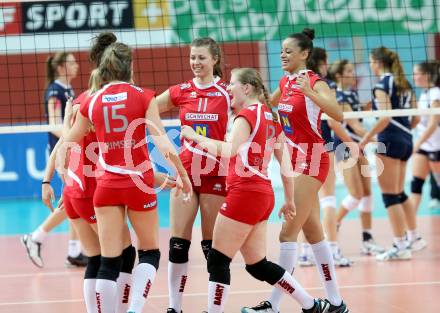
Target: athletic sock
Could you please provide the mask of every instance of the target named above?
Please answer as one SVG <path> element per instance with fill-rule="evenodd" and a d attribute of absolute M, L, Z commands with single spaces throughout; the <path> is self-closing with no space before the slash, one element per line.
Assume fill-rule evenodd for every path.
<path fill-rule="evenodd" d="M 116 313 L 126 313 L 128 308 L 129 303 L 129 299 L 132 282 L 132 274 L 130 273 L 120 272 L 117 281 L 117 294 L 116 301 L 117 299 L 116 308 Z"/>
<path fill-rule="evenodd" d="M 45 239 L 48 234 L 40 225 L 34 232 L 33 231 L 31 237 L 32 241 L 39 243 L 43 243 Z"/>
<path fill-rule="evenodd" d="M 223 313 L 225 304 L 228 297 L 230 287 L 229 285 L 216 282 L 209 281 L 208 288 L 208 312 L 211 313 Z"/>
<path fill-rule="evenodd" d="M 89 313 L 93 313 L 97 312 L 96 293 L 96 279 L 84 279 L 83 284 L 83 289 L 84 299 L 86 307 L 87 312 Z"/>
<path fill-rule="evenodd" d="M 181 310 L 183 293 L 187 279 L 188 262 L 184 263 L 178 263 L 168 262 L 168 280 L 169 302 L 169 308 L 172 308 L 178 312 L 182 311 Z"/>
<path fill-rule="evenodd" d="M 285 293 L 296 300 L 300 304 L 302 308 L 307 309 L 311 309 L 314 305 L 314 300 L 312 296 L 306 292 L 302 286 L 286 271 L 283 276 L 274 286 L 277 289 L 281 292 Z M 272 308 L 278 313 L 279 309 L 275 309 L 272 305 Z"/>
<path fill-rule="evenodd" d="M 68 256 L 75 258 L 79 256 L 81 252 L 81 248 L 80 241 L 78 240 L 69 240 L 68 245 Z"/>
<path fill-rule="evenodd" d="M 115 307 L 115 300 L 117 293 L 117 286 L 116 281 L 104 279 L 96 279 L 96 298 L 97 312 L 100 313 L 102 312 L 105 313 L 114 311 Z"/>
<path fill-rule="evenodd" d="M 413 229 L 415 230 L 409 230 L 405 233 L 407 233 L 407 238 L 409 242 L 412 242 L 419 238 L 420 236 L 417 230 L 418 229 Z"/>
<path fill-rule="evenodd" d="M 408 242 L 405 237 L 395 237 L 393 241 L 394 241 L 394 245 L 400 250 L 406 249 L 408 246 Z"/>
<path fill-rule="evenodd" d="M 156 275 L 156 268 L 152 265 L 148 263 L 140 263 L 134 268 L 132 276 L 132 290 L 130 304 L 128 311 L 137 312 L 142 312 L 142 310 Z"/>

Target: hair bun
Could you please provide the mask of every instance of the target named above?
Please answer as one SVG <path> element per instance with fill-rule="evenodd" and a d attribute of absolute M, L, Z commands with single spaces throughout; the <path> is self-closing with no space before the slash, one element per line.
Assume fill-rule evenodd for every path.
<path fill-rule="evenodd" d="M 96 39 L 96 43 L 101 46 L 104 47 L 106 47 L 113 43 L 117 41 L 117 38 L 115 34 L 111 32 L 102 32 L 104 33 L 100 33 Z"/>
<path fill-rule="evenodd" d="M 304 28 L 302 32 L 305 35 L 312 40 L 315 38 L 315 30 L 310 28 Z"/>

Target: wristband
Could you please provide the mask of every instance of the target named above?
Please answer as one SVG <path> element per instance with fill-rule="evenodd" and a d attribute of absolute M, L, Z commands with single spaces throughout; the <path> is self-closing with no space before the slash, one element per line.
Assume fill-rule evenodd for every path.
<path fill-rule="evenodd" d="M 50 184 L 50 181 L 42 181 L 42 185 L 45 184 Z"/>

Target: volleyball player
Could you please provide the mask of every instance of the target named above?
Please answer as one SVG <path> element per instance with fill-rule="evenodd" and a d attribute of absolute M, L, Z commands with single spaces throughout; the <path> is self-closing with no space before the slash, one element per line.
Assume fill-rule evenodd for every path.
<path fill-rule="evenodd" d="M 350 145 L 345 144 L 339 137 L 335 136 L 336 156 L 336 160 L 340 167 L 346 185 L 348 190 L 348 195 L 343 199 L 338 214 L 337 221 L 339 225 L 343 218 L 351 211 L 358 207 L 360 212 L 360 216 L 362 227 L 362 241 L 361 254 L 368 255 L 382 253 L 386 250 L 376 244 L 372 235 L 372 209 L 371 180 L 369 170 L 369 163 L 363 152 L 359 148 L 357 144 L 366 132 L 362 125 L 362 119 L 349 119 L 344 122 L 345 128 L 350 137 Z M 337 85 L 337 100 L 345 112 L 361 111 L 362 107 L 355 87 L 356 83 L 355 68 L 353 64 L 346 59 L 342 59 L 333 63 L 329 70 Z"/>
<path fill-rule="evenodd" d="M 415 143 L 413 150 L 414 152 L 412 166 L 412 171 L 413 179 L 411 185 L 411 200 L 417 213 L 420 203 L 423 183 L 431 171 L 437 185 L 440 186 L 440 118 L 437 114 L 430 116 L 422 116 L 420 122 L 417 126 L 419 133 L 419 137 Z M 413 75 L 416 87 L 423 88 L 418 103 L 418 107 L 423 109 L 440 107 L 440 66 L 438 61 L 428 61 L 417 64 L 414 68 Z M 420 237 L 414 240 L 411 247 L 413 251 L 417 251 L 426 247 L 426 242 Z"/>
<path fill-rule="evenodd" d="M 198 143 L 201 148 L 207 148 L 217 155 L 230 156 L 229 172 L 227 177 L 228 191 L 225 203 L 221 207 L 214 227 L 213 246 L 208 255 L 209 288 L 208 293 L 208 313 L 222 313 L 227 299 L 231 280 L 230 263 L 235 254 L 240 250 L 246 262 L 246 270 L 256 279 L 267 282 L 298 301 L 304 312 L 325 312 L 329 305 L 323 300 L 312 298 L 292 276 L 289 272 L 266 259 L 266 234 L 267 222 L 274 205 L 274 195 L 270 180 L 267 175 L 267 169 L 275 144 L 279 145 L 276 154 L 282 168 L 281 172 L 285 194 L 285 204 L 278 215 L 284 215 L 286 219 L 293 219 L 295 212 L 295 206 L 293 198 L 293 175 L 287 149 L 284 149 L 285 138 L 276 116 L 271 112 L 271 108 L 259 100 L 263 97 L 265 103 L 269 103 L 269 98 L 259 73 L 255 69 L 243 68 L 233 70 L 229 88 L 233 98 L 232 103 L 235 112 L 239 112 L 234 122 L 229 143 L 212 139 L 197 134 L 190 126 L 182 126 L 182 137 Z M 283 150 L 285 154 L 282 162 Z"/>
<path fill-rule="evenodd" d="M 212 243 L 212 233 L 218 211 L 224 201 L 226 193 L 225 181 L 227 172 L 225 166 L 221 164 L 220 160 L 197 148 L 183 138 L 181 142 L 182 149 L 180 157 L 191 180 L 194 192 L 189 202 L 185 203 L 181 197 L 175 197 L 172 190 L 170 197 L 170 214 L 171 236 L 169 244 L 168 280 L 169 298 L 169 313 L 181 312 L 182 300 L 185 284 L 187 282 L 188 256 L 191 240 L 193 224 L 199 208 L 201 213 L 202 240 L 201 244 L 203 252 L 206 258 Z M 222 79 L 222 72 L 221 68 L 222 54 L 219 46 L 212 38 L 196 38 L 191 44 L 190 57 L 190 66 L 195 78 L 178 85 L 172 86 L 157 98 L 160 113 L 168 111 L 175 107 L 179 107 L 179 116 L 181 124 L 190 126 L 199 134 L 217 140 L 225 140 L 230 104 L 230 98 L 226 90 L 226 84 Z"/>
<path fill-rule="evenodd" d="M 392 248 L 376 256 L 377 261 L 407 260 L 411 258 L 411 252 L 406 236 L 406 230 L 411 243 L 419 237 L 416 227 L 415 211 L 412 204 L 404 190 L 404 184 L 407 162 L 413 151 L 412 135 L 411 130 L 418 123 L 418 118 L 398 117 L 381 117 L 374 125 L 372 129 L 365 134 L 359 144 L 362 149 L 377 133 L 378 144 L 377 161 L 383 165 L 383 172 L 378 174 L 378 180 L 382 193 L 383 201 L 388 213 L 394 237 Z M 374 110 L 397 109 L 406 109 L 416 106 L 415 98 L 410 85 L 406 78 L 397 53 L 384 47 L 380 47 L 372 50 L 370 54 L 370 67 L 373 74 L 381 78 L 373 90 L 374 101 L 373 106 Z"/>
<path fill-rule="evenodd" d="M 123 248 L 122 242 L 126 207 L 128 216 L 138 238 L 138 248 L 139 262 L 132 274 L 133 284 L 129 308 L 129 312 L 141 312 L 151 286 L 154 280 L 159 263 L 157 199 L 153 185 L 153 173 L 145 140 L 145 122 L 151 135 L 155 138 L 159 149 L 172 163 L 176 168 L 183 185 L 183 191 L 187 194 L 191 194 L 191 185 L 185 170 L 172 145 L 166 136 L 159 116 L 154 96 L 154 92 L 140 88 L 129 83 L 132 78 L 132 53 L 130 47 L 118 42 L 112 44 L 105 50 L 98 68 L 100 77 L 105 85 L 91 99 L 81 106 L 76 122 L 64 139 L 68 142 L 77 142 L 82 139 L 91 123 L 95 128 L 100 152 L 99 163 L 103 170 L 103 175 L 98 178 L 93 201 L 97 218 L 101 251 L 101 261 L 96 283 L 96 297 L 98 312 L 113 312 L 117 288 L 116 281 L 119 275 L 122 261 L 121 255 Z"/>
<path fill-rule="evenodd" d="M 45 107 L 49 125 L 57 125 L 61 124 L 66 104 L 68 98 L 74 96 L 74 92 L 70 84 L 73 79 L 77 76 L 78 69 L 78 65 L 73 54 L 68 52 L 59 52 L 49 57 L 46 63 L 46 71 L 47 87 L 45 93 Z M 53 176 L 43 178 L 42 187 L 42 195 L 43 201 L 50 209 L 51 213 L 39 227 L 30 234 L 22 235 L 21 240 L 26 249 L 29 258 L 36 266 L 43 267 L 44 263 L 41 254 L 41 247 L 49 232 L 64 221 L 66 217 L 65 210 L 54 210 L 52 202 L 55 197 L 53 192 L 48 187 Z M 81 252 L 81 247 L 74 230 L 70 228 L 67 258 L 64 264 L 69 267 L 76 266 L 86 266 L 87 260 Z M 51 152 L 55 146 L 61 134 L 61 131 L 52 131 L 49 135 L 49 151 Z"/>
<path fill-rule="evenodd" d="M 281 59 L 282 69 L 289 73 L 281 78 L 279 86 L 272 96 L 272 103 L 278 104 L 278 110 L 287 142 L 292 150 L 291 159 L 294 171 L 299 174 L 295 179 L 295 191 L 294 196 L 297 212 L 296 217 L 283 223 L 282 229 L 279 237 L 281 242 L 279 264 L 289 272 L 293 272 L 296 257 L 297 241 L 298 232 L 302 229 L 307 240 L 311 245 L 316 265 L 327 294 L 327 300 L 330 305 L 329 311 L 337 313 L 349 312 L 339 293 L 333 258 L 328 242 L 324 238 L 320 217 L 320 210 L 318 193 L 327 176 L 329 164 L 328 155 L 324 148 L 324 141 L 321 134 L 320 125 L 320 116 L 323 111 L 336 121 L 341 121 L 343 117 L 341 109 L 326 82 L 321 79 L 318 74 L 306 69 L 306 64 L 313 46 L 314 30 L 304 29 L 303 32 L 289 35 L 282 43 Z M 279 305 L 282 293 L 274 289 L 270 299 L 253 308 L 245 308 L 243 312 L 279 312 Z"/>
<path fill-rule="evenodd" d="M 348 137 L 340 123 L 330 119 L 321 121 L 321 133 L 324 140 L 324 145 L 329 157 L 329 171 L 326 179 L 319 192 L 320 206 L 324 213 L 323 222 L 324 231 L 330 246 L 336 266 L 345 267 L 352 265 L 350 260 L 343 256 L 340 250 L 337 240 L 336 198 L 335 195 L 335 182 L 336 178 L 334 168 L 334 153 L 335 147 L 333 135 L 333 128 L 339 134 L 342 132 L 344 136 Z M 307 62 L 307 69 L 317 73 L 322 79 L 326 81 L 328 85 L 335 97 L 337 87 L 336 83 L 328 78 L 328 59 L 326 50 L 318 47 L 314 47 Z M 314 265 L 313 258 L 313 254 L 309 243 L 303 243 L 301 249 L 301 254 L 299 255 L 298 264 L 301 266 L 310 266 Z"/>

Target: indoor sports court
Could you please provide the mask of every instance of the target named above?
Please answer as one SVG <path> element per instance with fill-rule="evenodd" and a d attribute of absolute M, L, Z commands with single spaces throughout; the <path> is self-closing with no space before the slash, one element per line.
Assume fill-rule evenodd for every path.
<path fill-rule="evenodd" d="M 194 1 L 138 0 L 98 1 L 76 0 L 72 1 L 1 1 L 0 9 L 0 245 L 3 256 L 0 262 L 0 312 L 140 312 L 303 312 L 408 313 L 438 309 L 436 296 L 440 294 L 440 176 L 440 99 L 440 1 L 371 2 L 227 0 L 198 0 Z M 138 251 L 122 293 L 122 303 L 131 306 L 101 304 L 89 306 L 87 296 L 95 297 L 95 284 L 88 294 L 85 281 L 113 280 L 103 276 L 103 258 L 115 258 L 116 254 L 106 255 L 110 240 L 94 228 L 101 260 L 94 277 L 90 277 L 92 254 L 82 239 L 81 229 L 68 220 L 83 220 L 82 215 L 73 218 L 59 199 L 69 182 L 56 171 L 63 172 L 83 188 L 85 180 L 76 172 L 71 176 L 70 162 L 54 161 L 53 177 L 47 173 L 55 143 L 74 129 L 75 120 L 66 123 L 66 101 L 90 90 L 91 72 L 96 66 L 99 74 L 105 63 L 92 59 L 91 54 L 100 32 L 113 33 L 116 40 L 103 44 L 101 57 L 105 60 L 107 47 L 121 42 L 132 50 L 132 73 L 127 83 L 155 93 L 164 129 L 174 148 L 183 153 L 188 142 L 180 135 L 188 116 L 194 116 L 191 126 L 198 137 L 215 138 L 216 132 L 212 125 L 221 123 L 216 114 L 205 115 L 209 97 L 226 97 L 228 106 L 226 138 L 231 138 L 236 112 L 229 112 L 240 100 L 230 82 L 233 68 L 252 68 L 257 70 L 271 98 L 280 91 L 278 101 L 270 107 L 287 139 L 294 140 L 301 127 L 294 123 L 295 103 L 287 114 L 288 96 L 283 90 L 298 72 L 289 70 L 290 41 L 298 43 L 302 37 L 288 37 L 307 28 L 314 29 L 313 49 L 324 48 L 325 57 L 314 65 L 324 66 L 326 75 L 318 73 L 330 93 L 332 80 L 335 84 L 333 98 L 344 118 L 337 122 L 317 97 L 314 105 L 320 113 L 311 113 L 310 103 L 306 109 L 310 124 L 331 159 L 332 182 L 321 186 L 319 193 L 308 189 L 294 194 L 298 219 L 305 199 L 316 197 L 325 239 L 329 246 L 333 279 L 341 305 L 331 303 L 332 293 L 318 264 L 312 242 L 307 244 L 303 234 L 295 238 L 293 268 L 279 267 L 290 277 L 290 273 L 313 298 L 327 301 L 320 310 L 313 311 L 285 295 L 277 306 L 270 302 L 272 289 L 282 283 L 253 278 L 248 264 L 238 250 L 230 263 L 230 284 L 207 270 L 208 264 L 219 264 L 211 250 L 224 256 L 217 243 L 228 236 L 212 229 L 222 215 L 220 207 L 208 201 L 196 187 L 186 163 L 182 162 L 191 179 L 196 215 L 195 222 L 178 212 L 188 207 L 188 201 L 179 202 L 173 194 L 183 182 L 171 180 L 172 190 L 156 185 L 154 201 L 144 204 L 145 212 L 157 212 L 158 238 L 159 260 L 141 259 L 143 242 L 132 223 L 128 222 L 132 244 Z M 204 85 L 195 83 L 206 65 L 194 62 L 194 38 L 209 37 L 221 48 L 221 54 L 210 53 L 222 69 L 225 89 L 217 89 L 200 99 L 194 90 L 187 99 L 196 98 L 197 116 L 185 112 L 174 93 L 176 89 L 195 88 L 198 94 Z M 280 231 L 285 220 L 277 215 L 286 201 L 279 163 L 270 154 L 266 180 L 272 185 L 275 205 L 267 221 L 266 242 L 260 241 L 267 250 L 267 260 L 277 263 L 280 259 Z M 147 123 L 145 150 L 152 166 L 151 172 L 168 174 L 177 179 L 175 167 L 156 144 Z M 141 291 L 143 300 L 134 306 L 133 285 L 139 264 L 152 264 L 159 262 L 151 279 Z M 127 117 L 112 109 L 105 122 L 104 134 L 124 128 Z M 354 147 L 328 149 L 320 118 L 328 123 L 332 138 L 354 143 Z M 91 114 L 82 108 L 107 88 L 103 82 L 78 109 L 94 129 L 98 127 Z M 187 242 L 186 262 L 176 261 L 175 245 Z M 267 299 L 274 309 L 243 311 Z M 183 271 L 177 293 L 170 286 L 175 271 Z M 382 46 L 393 55 L 390 65 L 376 53 Z M 227 286 L 227 301 L 207 283 Z M 206 223 L 206 209 L 219 212 L 216 220 Z M 102 98 L 102 103 L 111 102 L 124 96 L 119 93 Z M 405 146 L 398 140 L 409 137 L 408 159 L 403 157 Z M 400 176 L 389 170 L 397 158 L 401 167 Z M 122 208 L 124 221 L 131 218 L 128 204 Z M 161 108 L 162 95 L 168 92 L 167 111 Z M 118 300 L 121 293 L 116 274 L 114 298 Z M 351 75 L 339 69 L 341 62 L 351 66 Z M 65 60 L 52 66 L 60 52 L 65 52 Z M 386 141 L 383 132 L 387 131 L 398 139 Z M 91 219 L 101 225 L 99 209 Z M 403 188 L 390 191 L 399 179 Z M 359 179 L 350 170 L 359 165 Z M 309 54 L 304 60 L 308 71 L 311 58 Z M 298 81 L 292 88 L 305 92 Z M 299 45 L 298 56 L 305 51 L 311 52 Z M 191 231 L 189 237 L 180 233 L 182 229 Z M 211 243 L 206 251 L 203 244 L 208 238 Z M 56 76 L 47 74 L 51 65 Z M 203 162 L 200 169 L 206 175 L 206 166 Z M 206 148 L 201 155 L 213 154 Z M 361 178 L 363 189 L 357 195 Z M 379 95 L 390 95 L 385 102 Z M 112 168 L 101 164 L 105 172 Z M 251 132 L 259 127 L 251 124 Z M 113 224 L 102 229 L 112 230 Z"/>

